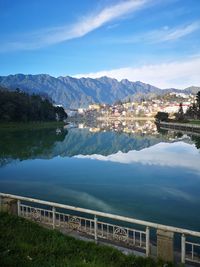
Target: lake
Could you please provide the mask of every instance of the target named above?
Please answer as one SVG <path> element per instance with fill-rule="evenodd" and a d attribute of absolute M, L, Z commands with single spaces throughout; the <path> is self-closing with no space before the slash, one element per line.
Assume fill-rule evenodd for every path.
<path fill-rule="evenodd" d="M 200 218 L 200 137 L 177 133 L 158 130 L 153 122 L 148 122 L 119 123 L 95 125 L 95 126 L 81 124 L 71 127 L 27 130 L 0 129 L 0 191 L 20 195 L 103 211 L 155 222 L 192 229 L 199 230 Z"/>

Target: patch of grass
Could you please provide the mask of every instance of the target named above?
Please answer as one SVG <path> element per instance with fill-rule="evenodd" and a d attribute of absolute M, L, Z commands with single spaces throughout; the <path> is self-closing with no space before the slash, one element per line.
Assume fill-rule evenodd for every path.
<path fill-rule="evenodd" d="M 200 120 L 189 120 L 188 123 L 191 124 L 195 124 L 200 125 Z"/>
<path fill-rule="evenodd" d="M 33 267 L 65 267 L 134 267 L 159 267 L 163 266 L 163 263 L 158 261 L 156 262 L 150 258 L 137 257 L 133 255 L 125 255 L 116 249 L 108 246 L 97 245 L 93 242 L 89 242 L 81 241 L 65 235 L 55 230 L 50 230 L 42 227 L 30 221 L 3 213 L 0 213 L 0 267 L 13 267 L 17 266 L 22 267 L 28 266 Z M 168 267 L 173 265 L 169 263 Z"/>
<path fill-rule="evenodd" d="M 29 129 L 27 130 L 37 129 L 52 128 L 64 126 L 66 124 L 63 122 L 29 122 L 25 123 L 19 122 L 10 122 L 6 123 L 0 122 L 0 129 L 3 130 L 24 130 Z"/>

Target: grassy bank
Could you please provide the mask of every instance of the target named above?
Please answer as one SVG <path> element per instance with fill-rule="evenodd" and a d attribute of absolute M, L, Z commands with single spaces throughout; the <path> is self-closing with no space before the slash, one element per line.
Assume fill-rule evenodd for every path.
<path fill-rule="evenodd" d="M 166 121 L 162 121 L 160 122 L 165 122 L 174 123 L 179 124 L 177 123 L 188 125 L 188 124 L 192 125 L 192 124 L 196 125 L 200 125 L 200 120 L 192 120 L 180 121 L 172 119 L 170 119 Z"/>
<path fill-rule="evenodd" d="M 29 122 L 25 123 L 19 122 L 10 122 L 6 123 L 0 122 L 0 129 L 3 130 L 15 130 L 38 129 L 50 128 L 61 127 L 65 125 L 65 123 L 63 122 Z"/>
<path fill-rule="evenodd" d="M 189 120 L 188 122 L 189 124 L 193 124 L 200 125 L 200 120 Z"/>
<path fill-rule="evenodd" d="M 163 263 L 155 261 L 149 258 L 136 257 L 132 255 L 126 256 L 119 251 L 111 247 L 96 244 L 92 242 L 88 242 L 77 240 L 71 237 L 66 236 L 54 230 L 48 230 L 36 224 L 14 216 L 9 215 L 4 213 L 0 213 L 0 267 L 11 267 L 18 266 L 22 267 L 26 266 L 37 267 L 47 267 L 54 266 L 58 267 L 62 266 L 69 267 L 76 267 L 81 266 L 86 267 L 144 267 L 159 267 L 163 266 Z M 168 267 L 173 265 L 167 265 Z"/>

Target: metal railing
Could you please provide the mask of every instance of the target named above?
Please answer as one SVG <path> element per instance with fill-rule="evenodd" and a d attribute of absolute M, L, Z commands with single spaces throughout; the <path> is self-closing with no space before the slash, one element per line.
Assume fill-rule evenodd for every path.
<path fill-rule="evenodd" d="M 188 123 L 178 123 L 168 122 L 164 122 L 160 121 L 159 123 L 160 125 L 164 125 L 174 127 L 181 127 L 195 129 L 200 129 L 200 125 Z"/>
<path fill-rule="evenodd" d="M 183 235 L 182 239 L 184 243 L 183 244 L 184 248 L 184 252 L 185 254 L 181 257 L 183 257 L 183 261 L 181 262 L 185 263 L 185 261 L 196 263 L 200 263 L 200 245 L 199 243 L 189 242 L 191 241 L 186 241 L 185 237 Z"/>
<path fill-rule="evenodd" d="M 2 199 L 6 198 L 16 200 L 17 202 L 17 215 L 45 225 L 50 226 L 54 229 L 61 229 L 67 232 L 73 231 L 83 235 L 92 236 L 96 242 L 102 239 L 110 242 L 119 244 L 123 246 L 141 250 L 148 256 L 150 256 L 150 250 L 151 246 L 150 239 L 150 230 L 161 230 L 181 235 L 181 246 L 180 257 L 182 263 L 188 262 L 192 262 L 200 264 L 200 240 L 197 242 L 192 242 L 186 239 L 190 237 L 200 238 L 200 232 L 164 225 L 122 216 L 72 206 L 46 201 L 31 198 L 8 194 L 0 193 L 0 198 Z M 138 225 L 140 229 L 135 229 L 135 225 Z M 127 226 L 127 222 L 130 225 L 134 225 L 134 227 Z M 119 223 L 115 225 L 116 220 Z M 43 208 L 44 205 L 47 208 Z"/>
<path fill-rule="evenodd" d="M 30 206 L 19 203 L 19 216 L 47 225 L 52 225 L 54 229 L 57 228 L 62 228 L 68 231 L 77 231 L 77 232 L 92 236 L 93 236 L 97 242 L 97 238 L 124 243 L 128 246 L 133 247 L 137 247 L 146 250 L 146 238 L 147 234 L 146 231 L 142 231 L 131 228 L 126 227 L 122 227 L 117 225 L 105 222 L 98 221 L 96 216 L 92 219 L 87 218 L 79 216 L 75 216 L 67 213 L 59 212 L 55 210 L 49 210 Z"/>

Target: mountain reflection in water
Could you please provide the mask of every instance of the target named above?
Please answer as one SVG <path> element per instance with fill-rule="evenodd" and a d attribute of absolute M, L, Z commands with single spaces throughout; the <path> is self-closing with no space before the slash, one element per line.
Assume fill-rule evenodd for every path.
<path fill-rule="evenodd" d="M 45 158 L 52 158 L 57 156 L 68 157 L 76 156 L 80 154 L 85 155 L 89 155 L 98 154 L 106 156 L 116 153 L 120 151 L 126 153 L 132 150 L 141 150 L 155 145 L 161 142 L 173 142 L 183 140 L 187 143 L 195 143 L 196 147 L 200 148 L 200 138 L 183 135 L 181 133 L 167 132 L 162 130 L 158 132 L 154 122 L 136 122 L 133 124 L 122 128 L 122 125 L 118 123 L 98 125 L 97 127 L 89 127 L 79 123 L 79 128 L 72 128 L 68 130 L 68 127 L 62 128 L 39 129 L 29 130 L 15 130 L 11 129 L 5 130 L 0 130 L 0 160 L 1 164 L 12 159 L 24 160 L 28 159 Z"/>
<path fill-rule="evenodd" d="M 99 123 L 95 125 L 88 125 L 80 124 L 76 127 L 68 126 L 64 128 L 39 129 L 31 130 L 0 130 L 0 191 L 22 195 L 84 207 L 138 218 L 178 226 L 199 230 L 200 214 L 196 212 L 200 207 L 200 155 L 199 151 L 200 137 L 188 135 L 184 133 L 169 131 L 158 130 L 153 122 L 135 122 L 131 123 Z"/>

